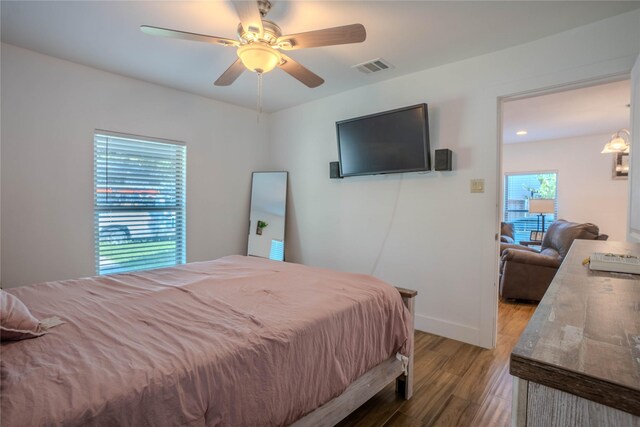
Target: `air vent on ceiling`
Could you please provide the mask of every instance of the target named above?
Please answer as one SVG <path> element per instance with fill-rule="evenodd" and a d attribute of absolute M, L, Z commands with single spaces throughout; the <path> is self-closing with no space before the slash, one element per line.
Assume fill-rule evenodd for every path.
<path fill-rule="evenodd" d="M 376 59 L 372 60 L 353 66 L 353 67 L 366 74 L 370 74 L 394 68 L 390 63 L 385 60 L 381 58 Z"/>

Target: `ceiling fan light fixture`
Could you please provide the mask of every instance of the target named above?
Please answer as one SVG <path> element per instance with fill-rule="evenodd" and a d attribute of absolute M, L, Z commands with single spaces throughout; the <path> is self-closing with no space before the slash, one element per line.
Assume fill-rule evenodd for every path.
<path fill-rule="evenodd" d="M 215 86 L 229 86 L 247 69 L 259 74 L 258 82 L 261 89 L 261 75 L 277 67 L 309 88 L 314 88 L 324 84 L 323 79 L 296 61 L 278 50 L 291 50 L 365 42 L 366 30 L 362 24 L 353 24 L 304 32 L 282 36 L 282 29 L 272 21 L 264 19 L 271 7 L 271 0 L 233 0 L 232 2 L 240 20 L 237 29 L 238 40 L 144 25 L 140 27 L 141 31 L 147 34 L 228 46 L 237 47 L 237 58 L 214 83 Z"/>
<path fill-rule="evenodd" d="M 238 47 L 237 54 L 245 67 L 251 71 L 259 73 L 265 73 L 274 69 L 281 62 L 281 56 L 279 52 L 269 46 L 262 43 L 252 43 Z"/>

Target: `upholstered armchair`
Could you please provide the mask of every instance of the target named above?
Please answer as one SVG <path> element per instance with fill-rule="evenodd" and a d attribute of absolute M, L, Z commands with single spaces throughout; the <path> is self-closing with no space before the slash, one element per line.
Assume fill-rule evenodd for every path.
<path fill-rule="evenodd" d="M 574 239 L 599 240 L 606 240 L 608 236 L 599 234 L 599 230 L 596 225 L 589 223 L 579 224 L 559 219 L 551 224 L 543 239 L 540 252 L 522 245 L 501 243 L 500 288 L 500 297 L 507 299 L 516 299 L 540 301 L 554 277 L 562 261 L 568 252 Z"/>
<path fill-rule="evenodd" d="M 511 223 L 502 222 L 501 225 L 500 238 L 500 242 L 503 243 L 515 244 L 514 235 L 514 225 Z"/>

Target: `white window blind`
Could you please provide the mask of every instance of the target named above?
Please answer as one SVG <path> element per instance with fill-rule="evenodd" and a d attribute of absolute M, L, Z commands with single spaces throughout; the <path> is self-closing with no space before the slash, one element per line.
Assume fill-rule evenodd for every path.
<path fill-rule="evenodd" d="M 186 147 L 183 143 L 154 140 L 131 136 L 96 131 L 94 138 L 94 222 L 96 269 L 98 274 L 108 274 L 163 267 L 184 263 L 186 259 L 185 196 L 186 176 Z"/>
<path fill-rule="evenodd" d="M 542 231 L 541 217 L 537 214 L 528 212 L 529 200 L 535 198 L 554 199 L 554 213 L 545 215 L 545 231 L 551 223 L 557 219 L 557 174 L 553 172 L 543 172 L 539 173 L 513 174 L 505 174 L 503 221 L 514 224 L 514 237 L 517 242 L 530 240 L 530 231 Z"/>

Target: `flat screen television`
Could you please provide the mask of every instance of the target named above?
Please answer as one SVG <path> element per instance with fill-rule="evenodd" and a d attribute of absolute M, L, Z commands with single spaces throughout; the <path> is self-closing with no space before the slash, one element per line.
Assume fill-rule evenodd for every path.
<path fill-rule="evenodd" d="M 420 104 L 412 106 L 352 119 L 336 122 L 340 170 L 341 176 L 348 176 L 426 171 L 431 169 L 428 117 L 427 104 Z"/>

